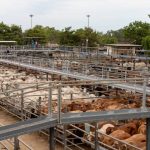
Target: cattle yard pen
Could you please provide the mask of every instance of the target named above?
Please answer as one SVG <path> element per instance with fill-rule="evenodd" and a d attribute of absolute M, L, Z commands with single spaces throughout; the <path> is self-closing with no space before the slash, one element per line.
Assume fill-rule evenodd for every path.
<path fill-rule="evenodd" d="M 98 128 L 98 122 L 112 120 L 117 124 L 121 124 L 123 120 L 146 118 L 147 126 L 147 150 L 150 150 L 150 143 L 148 142 L 150 138 L 150 121 L 149 117 L 150 115 L 149 102 L 148 100 L 150 95 L 149 80 L 149 57 L 129 56 L 107 56 L 95 50 L 93 53 L 85 52 L 87 53 L 76 52 L 72 49 L 71 51 L 66 48 L 68 52 L 57 49 L 50 52 L 46 49 L 42 50 L 23 50 L 15 49 L 7 51 L 3 47 L 0 53 L 0 64 L 11 67 L 15 66 L 18 70 L 25 71 L 31 70 L 35 72 L 42 72 L 45 76 L 46 80 L 42 82 L 24 83 L 15 83 L 15 85 L 8 86 L 8 84 L 1 83 L 0 96 L 0 107 L 6 111 L 22 120 L 22 121 L 16 124 L 0 128 L 0 140 L 3 140 L 15 137 L 14 144 L 15 150 L 19 149 L 19 145 L 18 137 L 23 134 L 39 131 L 49 136 L 50 149 L 55 149 L 55 141 L 63 145 L 65 149 L 75 149 L 73 148 L 84 150 L 87 145 L 92 149 L 98 150 L 99 149 L 107 149 L 114 150 L 126 148 L 126 150 L 142 150 L 142 149 L 106 134 L 99 131 Z M 107 99 L 113 99 L 117 97 L 122 100 L 123 105 L 122 105 L 116 110 L 109 110 L 102 108 L 96 108 L 98 109 L 93 111 L 92 108 L 96 107 L 96 102 L 100 99 L 107 101 Z M 83 97 L 77 96 L 81 94 L 78 92 L 74 92 L 66 93 L 62 90 L 69 87 L 76 87 L 84 93 L 89 93 Z M 112 139 L 118 145 L 107 145 L 98 138 L 103 136 Z M 80 106 L 80 111 L 71 110 L 71 104 L 77 105 L 79 101 L 83 104 L 82 109 Z M 48 81 L 49 79 L 54 80 L 55 75 L 57 75 L 59 80 L 63 79 L 63 77 L 68 77 L 67 81 Z M 136 63 L 141 62 L 142 59 L 145 65 L 142 69 L 137 68 Z M 85 101 L 90 101 L 92 107 L 86 105 Z M 36 102 L 35 104 L 31 103 L 30 98 L 33 99 L 33 96 Z M 132 63 L 130 67 L 123 65 L 128 62 Z M 129 105 L 134 103 L 139 103 L 133 108 Z M 94 140 L 90 141 L 82 136 L 90 137 Z M 92 134 L 86 128 L 94 130 Z M 7 147 L 1 143 L 2 147 Z M 40 58 L 40 54 L 44 55 Z M 32 56 L 29 53 L 31 52 Z"/>
<path fill-rule="evenodd" d="M 1 95 L 4 95 L 4 97 L 1 97 L 1 107 L 6 110 L 7 110 L 11 113 L 15 114 L 17 116 L 21 119 L 27 119 L 31 117 L 31 115 L 39 116 L 46 115 L 50 116 L 55 118 L 57 114 L 57 118 L 58 124 L 59 124 L 63 123 L 62 119 L 64 114 L 68 112 L 66 110 L 62 112 L 62 104 L 61 95 L 65 95 L 63 94 L 60 88 L 67 86 L 85 86 L 89 85 L 94 86 L 99 85 L 101 84 L 105 86 L 109 83 L 109 84 L 113 84 L 114 83 L 110 80 L 111 81 L 105 80 L 107 81 L 102 80 L 104 81 L 97 81 L 93 82 L 85 81 L 81 83 L 81 80 L 78 84 L 77 82 L 73 83 L 66 83 L 54 82 L 42 83 L 38 85 L 32 83 L 32 86 L 27 87 L 22 89 L 12 90 L 7 90 L 2 92 Z M 67 124 L 56 128 L 56 141 L 65 144 L 63 140 L 65 133 L 66 135 L 67 133 L 65 140 L 66 144 L 71 143 L 68 145 L 72 145 L 77 147 L 78 148 L 82 149 L 81 145 L 83 144 L 81 142 L 80 145 L 72 143 L 72 139 L 77 139 L 82 140 L 86 143 L 91 145 L 91 147 L 99 146 L 103 146 L 109 149 L 116 149 L 110 146 L 109 146 L 104 143 L 98 141 L 97 145 L 86 140 L 79 136 L 74 134 L 72 131 L 74 130 L 78 130 L 85 133 L 85 134 L 89 134 L 81 128 L 77 126 L 75 125 L 77 124 L 70 124 L 68 119 Z M 41 102 L 38 101 L 39 105 L 38 105 L 38 109 L 34 108 L 36 112 L 37 113 L 33 113 L 29 108 L 24 108 L 25 104 L 26 106 L 27 104 L 26 100 L 33 96 L 37 97 L 42 95 L 35 95 L 36 91 L 40 91 L 41 90 L 45 90 L 47 91 L 47 95 L 43 95 L 48 97 L 49 99 L 49 109 L 47 113 L 46 114 L 41 112 L 42 106 L 40 106 Z M 55 95 L 57 95 L 58 99 L 57 105 L 58 109 L 58 111 L 57 112 L 53 112 L 52 105 L 52 99 L 53 94 L 52 89 L 55 89 L 54 88 L 58 89 L 58 93 L 54 94 Z M 131 147 L 135 149 L 140 149 L 129 144 L 123 142 L 116 139 L 113 140 L 115 140 L 129 148 Z M 89 119 L 89 122 L 104 119 L 104 120 L 106 119 L 99 117 L 101 118 Z M 13 99 L 17 99 L 18 105 L 16 106 L 15 107 L 13 103 L 10 102 L 13 102 Z M 69 97 L 71 97 L 73 102 L 74 98 L 73 100 L 74 95 L 79 94 L 77 93 L 71 93 Z M 77 121 L 72 118 L 73 120 L 70 122 L 75 123 L 80 123 L 83 121 L 79 120 Z M 86 99 L 97 99 L 100 97 L 86 97 L 88 98 L 83 98 Z M 67 126 L 73 127 L 73 129 L 64 130 L 64 127 L 67 128 Z M 67 139 L 67 135 L 70 135 L 75 136 L 70 139 Z M 120 80 L 113 81 L 121 83 L 126 82 L 124 81 Z M 91 126 L 93 128 L 97 127 L 87 123 L 86 124 L 87 126 Z M 136 118 L 143 117 L 138 114 L 134 116 Z M 94 134 L 101 134 L 104 136 L 109 136 L 98 132 Z M 65 101 L 70 101 L 70 99 L 62 99 Z M 120 117 L 122 121 L 123 118 L 121 114 L 120 113 Z M 73 114 L 70 115 L 78 116 L 79 115 L 71 113 Z M 128 110 L 132 112 L 134 112 L 134 108 L 133 110 Z M 108 114 L 110 112 L 108 111 L 104 113 Z M 140 84 L 143 81 L 140 81 L 141 79 L 139 80 Z M 35 88 L 37 90 L 32 90 Z M 138 84 L 138 80 L 137 78 L 137 82 Z M 128 118 L 126 115 L 126 119 Z M 116 118 L 114 119 L 118 119 L 120 118 Z M 16 134 L 20 134 L 18 133 L 16 132 Z M 59 138 L 63 137 L 62 139 Z M 147 107 L 143 108 L 146 109 L 146 108 Z M 141 96 L 143 95 L 138 95 Z M 115 110 L 114 113 L 115 115 Z M 65 131 L 66 133 L 63 132 Z"/>

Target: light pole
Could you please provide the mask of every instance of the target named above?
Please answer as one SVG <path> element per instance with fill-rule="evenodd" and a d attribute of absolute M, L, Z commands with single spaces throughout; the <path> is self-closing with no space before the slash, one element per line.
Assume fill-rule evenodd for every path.
<path fill-rule="evenodd" d="M 90 19 L 89 21 L 90 18 L 90 15 L 89 14 L 87 15 L 86 16 L 88 20 L 87 29 L 88 32 L 89 28 Z M 89 38 L 88 40 L 88 36 L 87 34 L 86 43 L 86 52 L 88 48 Z"/>
<path fill-rule="evenodd" d="M 89 23 L 90 19 L 89 21 L 90 15 L 87 15 L 88 21 L 88 26 L 87 26 L 89 29 L 89 25 L 90 21 Z"/>
<path fill-rule="evenodd" d="M 32 14 L 30 15 L 29 15 L 31 19 L 31 30 L 32 28 L 32 19 L 34 15 Z"/>

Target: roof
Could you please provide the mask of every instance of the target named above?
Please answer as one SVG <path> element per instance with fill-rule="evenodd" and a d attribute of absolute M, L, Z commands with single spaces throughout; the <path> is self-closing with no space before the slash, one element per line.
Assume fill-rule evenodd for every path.
<path fill-rule="evenodd" d="M 142 45 L 129 44 L 107 44 L 106 46 L 119 47 L 142 47 Z"/>
<path fill-rule="evenodd" d="M 45 37 L 23 37 L 26 39 L 40 39 Z"/>
<path fill-rule="evenodd" d="M 0 43 L 16 43 L 16 41 L 0 41 Z"/>

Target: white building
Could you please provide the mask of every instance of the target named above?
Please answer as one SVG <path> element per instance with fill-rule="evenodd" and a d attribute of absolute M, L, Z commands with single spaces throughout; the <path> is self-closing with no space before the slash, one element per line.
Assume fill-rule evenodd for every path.
<path fill-rule="evenodd" d="M 142 46 L 141 45 L 127 44 L 108 44 L 106 45 L 107 49 L 107 54 L 110 55 L 135 55 L 135 51 L 141 49 Z"/>

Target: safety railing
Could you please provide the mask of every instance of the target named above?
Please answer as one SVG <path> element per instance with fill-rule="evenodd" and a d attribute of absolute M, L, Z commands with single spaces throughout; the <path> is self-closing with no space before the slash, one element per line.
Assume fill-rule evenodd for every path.
<path fill-rule="evenodd" d="M 16 137 L 14 139 L 10 139 L 3 141 L 0 142 L 0 146 L 1 144 L 0 149 L 10 150 L 10 146 L 12 149 L 17 147 L 17 148 L 21 149 L 22 148 L 28 150 L 33 150 L 33 148 L 32 148 L 25 143 L 25 142 L 20 139 Z M 4 124 L 0 124 L 0 126 L 4 126 Z"/>

